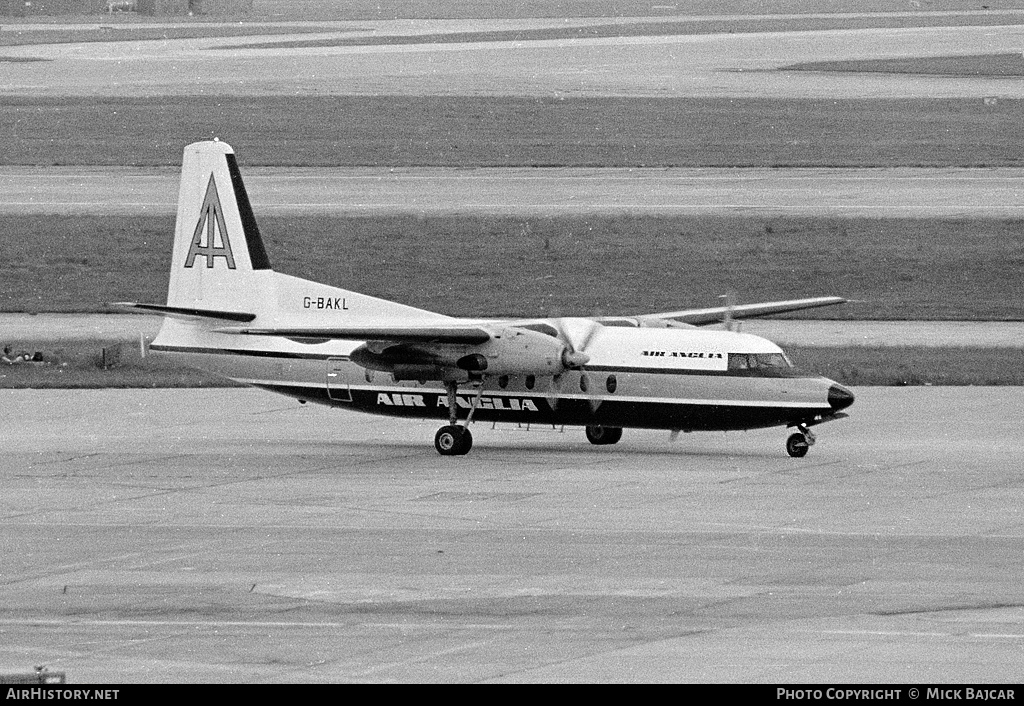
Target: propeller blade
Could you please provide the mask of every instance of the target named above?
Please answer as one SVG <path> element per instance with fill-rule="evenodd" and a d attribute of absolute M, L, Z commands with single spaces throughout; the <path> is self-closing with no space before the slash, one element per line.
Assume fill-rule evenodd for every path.
<path fill-rule="evenodd" d="M 583 339 L 577 347 L 577 350 L 581 351 L 585 351 L 589 346 L 597 332 L 602 328 L 602 325 L 594 321 L 589 321 L 587 333 L 586 331 Z"/>
<path fill-rule="evenodd" d="M 737 296 L 735 290 L 731 290 L 725 294 L 718 297 L 725 300 L 726 310 L 722 320 L 723 330 L 734 331 L 738 331 L 738 325 L 735 321 L 733 315 L 736 305 Z"/>
<path fill-rule="evenodd" d="M 561 392 L 561 384 L 562 374 L 559 373 L 552 376 L 551 390 L 557 394 Z M 556 396 L 549 400 L 549 404 L 553 411 L 557 411 L 560 401 L 560 397 Z"/>

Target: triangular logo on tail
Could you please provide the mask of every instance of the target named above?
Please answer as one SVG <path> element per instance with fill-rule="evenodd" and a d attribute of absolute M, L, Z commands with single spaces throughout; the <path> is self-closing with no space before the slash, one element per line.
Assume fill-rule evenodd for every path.
<path fill-rule="evenodd" d="M 228 268 L 235 269 L 235 264 L 222 208 L 213 174 L 211 175 L 185 264 L 185 268 L 192 268 L 198 255 L 206 258 L 206 268 L 214 268 L 215 257 L 225 257 Z"/>

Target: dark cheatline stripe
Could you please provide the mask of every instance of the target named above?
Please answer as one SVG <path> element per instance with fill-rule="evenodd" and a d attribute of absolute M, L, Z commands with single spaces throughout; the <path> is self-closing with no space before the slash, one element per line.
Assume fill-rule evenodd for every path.
<path fill-rule="evenodd" d="M 678 429 L 689 431 L 721 431 L 751 429 L 809 423 L 832 410 L 765 406 L 755 407 L 740 405 L 604 400 L 595 412 L 587 400 L 561 399 L 554 411 L 545 397 L 524 395 L 505 397 L 499 403 L 501 408 L 479 406 L 474 413 L 475 421 L 549 425 L 585 426 L 594 424 L 623 428 Z M 307 401 L 350 409 L 378 415 L 409 418 L 432 418 L 442 420 L 448 417 L 447 404 L 443 394 L 413 390 L 397 393 L 391 389 L 336 389 L 332 398 L 326 387 L 308 387 L 286 384 L 258 383 L 255 387 Z M 465 420 L 469 409 L 460 405 L 457 417 Z M 386 396 L 391 404 L 381 404 L 380 396 Z M 517 410 L 511 402 L 512 397 L 519 401 Z M 461 396 L 466 401 L 472 396 Z M 532 406 L 525 405 L 528 399 Z"/>
<path fill-rule="evenodd" d="M 229 153 L 225 155 L 242 223 L 251 263 L 254 270 L 272 270 L 256 221 L 234 154 Z"/>

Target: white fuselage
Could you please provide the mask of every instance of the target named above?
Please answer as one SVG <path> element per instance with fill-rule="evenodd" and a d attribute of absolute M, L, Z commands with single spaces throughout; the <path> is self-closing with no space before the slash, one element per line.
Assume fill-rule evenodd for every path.
<path fill-rule="evenodd" d="M 828 391 L 836 384 L 821 376 L 803 375 L 788 366 L 779 346 L 759 337 L 722 330 L 602 326 L 587 347 L 589 360 L 580 370 L 566 370 L 556 375 L 482 375 L 460 391 L 457 403 L 463 418 L 474 405 L 475 420 L 676 429 L 680 430 L 739 429 L 807 423 L 832 412 Z M 445 387 L 439 381 L 395 380 L 391 374 L 362 368 L 348 358 L 361 342 L 330 340 L 312 343 L 268 336 L 241 336 L 211 332 L 216 326 L 168 319 L 152 347 L 186 365 L 202 368 L 237 381 L 308 401 L 392 416 L 443 418 L 449 415 Z"/>

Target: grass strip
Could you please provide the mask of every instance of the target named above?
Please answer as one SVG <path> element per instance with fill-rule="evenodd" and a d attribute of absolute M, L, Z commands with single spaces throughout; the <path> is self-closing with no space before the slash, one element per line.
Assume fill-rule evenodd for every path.
<path fill-rule="evenodd" d="M 782 67 L 783 70 L 810 71 L 891 73 L 954 76 L 989 76 L 1014 77 L 1024 75 L 1024 57 L 1018 52 L 1011 54 L 996 54 L 938 57 L 923 57 L 813 62 L 807 62 Z"/>
<path fill-rule="evenodd" d="M 30 354 L 40 353 L 43 359 L 41 363 L 0 364 L 0 389 L 82 389 L 105 388 L 192 388 L 237 386 L 229 380 L 207 373 L 174 365 L 158 355 L 143 355 L 139 343 L 113 340 L 79 340 L 61 341 L 20 341 L 12 347 L 14 351 L 24 351 Z"/>
<path fill-rule="evenodd" d="M 1024 163 L 1024 101 L 1009 99 L 824 99 L 513 96 L 194 96 L 150 97 L 56 97 L 6 96 L 0 103 L 0 165 L 177 166 L 186 142 L 217 137 L 230 143 L 247 165 L 294 166 L 390 166 L 759 167 L 1016 166 Z"/>
<path fill-rule="evenodd" d="M 512 316 L 634 314 L 718 305 L 721 293 L 737 291 L 740 303 L 839 294 L 857 302 L 812 313 L 811 318 L 842 318 L 868 320 L 1024 320 L 1024 243 L 1019 220 L 858 219 L 745 216 L 650 216 L 625 214 L 563 217 L 527 216 L 261 216 L 259 224 L 276 271 L 447 314 L 463 316 Z M 97 312 L 109 301 L 166 302 L 174 216 L 86 216 L 0 215 L 5 257 L 0 258 L 0 310 L 16 312 Z"/>

